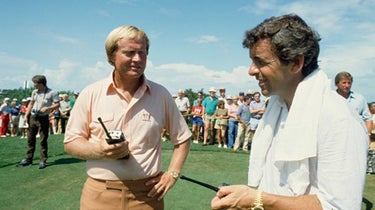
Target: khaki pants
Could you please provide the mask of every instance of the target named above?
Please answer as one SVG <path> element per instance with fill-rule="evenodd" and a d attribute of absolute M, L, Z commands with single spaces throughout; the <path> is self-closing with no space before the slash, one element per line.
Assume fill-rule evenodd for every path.
<path fill-rule="evenodd" d="M 151 198 L 146 195 L 151 189 L 154 185 L 148 186 L 144 184 L 151 178 L 139 180 L 125 181 L 111 181 L 99 180 L 89 177 L 86 181 L 84 186 L 82 192 L 80 203 L 80 210 L 92 210 L 94 209 L 101 210 L 164 210 L 164 200 L 158 201 L 157 198 L 159 197 Z"/>
<path fill-rule="evenodd" d="M 242 149 L 246 151 L 247 149 L 248 151 L 248 146 L 250 138 L 251 132 L 250 132 L 251 130 L 250 125 L 243 125 L 242 123 L 238 123 L 238 130 L 237 135 L 233 148 L 233 150 L 237 151 L 239 149 L 241 142 L 241 138 L 244 134 L 244 140 L 243 144 Z"/>

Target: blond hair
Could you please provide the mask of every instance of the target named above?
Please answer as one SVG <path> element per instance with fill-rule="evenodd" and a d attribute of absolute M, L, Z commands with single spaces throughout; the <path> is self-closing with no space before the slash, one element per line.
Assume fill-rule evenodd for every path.
<path fill-rule="evenodd" d="M 111 59 L 113 53 L 117 51 L 118 47 L 118 41 L 123 38 L 131 40 L 141 41 L 145 41 L 146 45 L 147 54 L 148 54 L 149 46 L 149 40 L 145 32 L 142 30 L 134 26 L 129 26 L 125 25 L 116 28 L 109 33 L 106 40 L 105 45 L 105 46 L 107 57 L 108 62 L 112 65 L 114 65 L 114 64 Z"/>

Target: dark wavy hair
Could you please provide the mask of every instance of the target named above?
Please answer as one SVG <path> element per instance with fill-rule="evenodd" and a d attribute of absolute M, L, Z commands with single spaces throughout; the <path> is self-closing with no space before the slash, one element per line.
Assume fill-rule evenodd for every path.
<path fill-rule="evenodd" d="M 272 50 L 278 57 L 282 63 L 287 64 L 300 56 L 304 56 L 304 65 L 302 69 L 302 72 L 305 77 L 318 68 L 318 58 L 320 49 L 319 47 L 320 35 L 308 26 L 304 20 L 295 14 L 288 14 L 278 17 L 272 17 L 265 20 L 254 28 L 245 32 L 245 37 L 242 44 L 244 48 L 251 48 L 259 39 L 269 39 L 272 45 Z"/>

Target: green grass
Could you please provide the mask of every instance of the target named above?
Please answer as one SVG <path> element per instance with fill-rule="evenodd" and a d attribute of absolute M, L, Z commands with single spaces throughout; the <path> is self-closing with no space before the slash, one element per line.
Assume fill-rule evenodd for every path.
<path fill-rule="evenodd" d="M 24 158 L 26 150 L 26 140 L 17 138 L 0 138 L 0 209 L 10 209 L 14 210 L 21 209 L 79 209 L 79 201 L 82 187 L 86 178 L 85 167 L 85 162 L 71 157 L 63 152 L 63 135 L 55 135 L 49 137 L 49 151 L 48 168 L 41 170 L 38 169 L 39 155 L 39 144 L 36 150 L 33 165 L 21 168 L 14 167 L 16 163 Z M 192 178 L 218 186 L 225 182 L 231 184 L 243 184 L 247 183 L 247 171 L 249 154 L 242 152 L 233 152 L 229 150 L 219 149 L 215 146 L 202 147 L 201 145 L 192 144 L 190 153 L 183 169 L 183 174 L 188 177 Z M 165 199 L 165 209 L 170 210 L 205 210 L 210 209 L 210 202 L 215 194 L 215 192 L 184 180 L 178 180 L 174 187 L 170 190 Z M 369 210 L 374 208 L 369 207 L 375 203 L 375 175 L 367 175 L 366 188 L 365 187 L 364 197 L 368 205 L 363 204 L 363 209 Z M 164 142 L 162 155 L 164 168 L 168 167 L 168 165 L 172 152 L 172 147 L 169 142 Z"/>

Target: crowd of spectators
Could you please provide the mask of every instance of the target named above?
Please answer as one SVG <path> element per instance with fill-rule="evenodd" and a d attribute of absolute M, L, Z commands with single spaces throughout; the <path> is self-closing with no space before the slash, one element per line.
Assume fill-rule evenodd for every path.
<path fill-rule="evenodd" d="M 241 91 L 236 95 L 226 95 L 226 91 L 224 87 L 215 88 L 211 87 L 208 92 L 208 96 L 204 98 L 203 92 L 199 91 L 196 95 L 191 107 L 187 96 L 182 89 L 179 89 L 178 94 L 173 96 L 182 114 L 186 117 L 187 121 L 191 126 L 193 137 L 192 141 L 196 144 L 202 144 L 202 146 L 218 144 L 216 145 L 220 148 L 232 149 L 236 151 L 240 149 L 247 152 L 251 147 L 251 140 L 254 134 L 260 119 L 265 111 L 267 103 L 269 98 L 262 98 L 260 92 L 254 92 L 249 89 L 246 93 Z M 364 113 L 370 113 L 373 121 L 372 131 L 369 126 L 370 148 L 375 150 L 375 101 L 362 109 L 371 111 L 364 111 Z M 353 97 L 349 97 L 348 102 L 352 104 Z M 165 133 L 162 133 L 163 139 L 166 140 Z M 368 117 L 363 121 L 368 122 Z M 349 89 L 348 92 L 354 92 Z"/>
<path fill-rule="evenodd" d="M 265 110 L 265 100 L 261 100 L 261 93 L 249 90 L 246 92 L 239 92 L 238 95 L 226 95 L 226 89 L 222 87 L 216 88 L 210 87 L 208 96 L 205 98 L 203 92 L 198 92 L 190 110 L 189 100 L 181 88 L 178 92 L 178 95 L 173 95 L 177 106 L 181 109 L 181 114 L 186 117 L 187 121 L 191 126 L 193 135 L 193 143 L 198 144 L 202 143 L 202 146 L 213 145 L 217 144 L 218 148 L 233 149 L 236 151 L 241 147 L 244 151 L 248 151 L 251 143 L 251 131 L 255 131 L 258 122 Z M 161 136 L 165 136 L 164 132 Z M 254 121 L 250 120 L 254 118 Z"/>
<path fill-rule="evenodd" d="M 21 139 L 26 139 L 27 137 L 29 127 L 25 116 L 27 109 L 29 102 L 30 104 L 31 97 L 23 98 L 20 103 L 17 98 L 10 99 L 6 96 L 0 104 L 0 137 L 16 137 L 20 136 Z M 50 134 L 63 134 L 65 130 L 65 126 L 69 117 L 69 111 L 73 108 L 75 101 L 79 94 L 79 92 L 74 92 L 70 97 L 67 93 L 59 94 L 60 106 L 59 108 L 53 109 L 49 115 L 50 125 Z"/>

